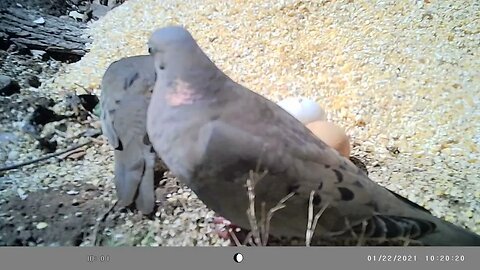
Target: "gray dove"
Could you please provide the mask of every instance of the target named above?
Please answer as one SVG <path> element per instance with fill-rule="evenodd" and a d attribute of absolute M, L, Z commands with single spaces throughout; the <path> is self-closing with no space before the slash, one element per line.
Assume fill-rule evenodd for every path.
<path fill-rule="evenodd" d="M 173 174 L 193 190 L 208 207 L 242 228 L 249 228 L 250 224 L 246 213 L 249 203 L 245 184 L 251 171 L 267 173 L 255 185 L 255 205 L 265 204 L 265 209 L 270 209 L 289 194 L 294 194 L 285 203 L 285 207 L 274 213 L 270 223 L 270 234 L 277 237 L 295 237 L 305 239 L 308 219 L 308 207 L 312 203 L 315 213 L 324 209 L 315 229 L 313 239 L 324 237 L 346 237 L 361 233 L 368 239 L 415 239 L 426 245 L 480 245 L 480 236 L 436 217 L 420 206 L 372 181 L 363 171 L 315 136 L 300 122 L 276 104 L 235 82 L 219 69 L 201 49 L 188 31 L 178 25 L 155 30 L 148 42 L 150 52 L 154 59 L 157 78 L 147 114 L 147 131 L 155 150 Z M 258 218 L 261 213 L 261 207 L 256 207 Z"/>
<path fill-rule="evenodd" d="M 146 132 L 146 114 L 155 81 L 155 74 L 152 57 L 147 55 L 123 58 L 113 63 L 106 70 L 101 83 L 101 121 L 103 133 L 114 148 L 115 170 L 115 184 L 118 198 L 121 206 L 127 206 L 132 204 L 134 200 L 137 208 L 145 214 L 152 213 L 155 204 L 154 171 L 156 156 Z"/>

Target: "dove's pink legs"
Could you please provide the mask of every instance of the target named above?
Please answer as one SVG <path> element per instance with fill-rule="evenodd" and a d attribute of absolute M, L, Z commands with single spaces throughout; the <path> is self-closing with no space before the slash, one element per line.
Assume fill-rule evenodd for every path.
<path fill-rule="evenodd" d="M 215 231 L 219 236 L 221 238 L 225 240 L 230 240 L 230 245 L 232 246 L 236 246 L 236 241 L 237 240 L 242 244 L 244 244 L 245 238 L 246 238 L 247 232 L 239 227 L 233 224 L 228 220 L 222 217 L 218 216 L 219 217 L 214 217 L 213 222 L 215 225 Z M 236 236 L 232 236 L 233 233 Z M 236 239 L 235 241 L 234 237 L 238 238 Z"/>

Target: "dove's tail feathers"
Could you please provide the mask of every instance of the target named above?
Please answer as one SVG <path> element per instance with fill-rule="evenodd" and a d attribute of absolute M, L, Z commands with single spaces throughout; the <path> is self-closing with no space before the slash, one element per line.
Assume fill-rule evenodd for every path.
<path fill-rule="evenodd" d="M 480 236 L 474 233 L 448 222 L 432 216 L 425 218 L 417 218 L 380 215 L 376 215 L 371 218 L 351 228 L 353 232 L 367 239 L 403 239 L 405 240 L 409 239 L 416 240 L 427 246 L 480 246 Z"/>
<path fill-rule="evenodd" d="M 468 230 L 455 225 L 449 222 L 436 218 L 432 216 L 436 225 L 436 230 L 432 233 L 426 234 L 418 239 L 426 245 L 433 246 L 480 246 L 480 235 L 474 233 Z"/>
<path fill-rule="evenodd" d="M 397 216 L 375 215 L 373 217 L 351 228 L 357 235 L 361 235 L 366 238 L 383 239 L 416 239 L 422 235 L 430 233 L 434 231 L 436 227 L 434 223 L 427 220 L 412 218 L 408 218 Z"/>
<path fill-rule="evenodd" d="M 140 156 L 136 156 L 136 152 L 130 153 L 125 151 L 121 151 L 115 150 L 115 176 L 114 178 L 115 182 L 115 186 L 118 199 L 121 206 L 127 206 L 132 204 L 135 198 L 137 191 L 139 185 L 142 179 L 144 172 L 145 166 L 143 158 Z M 130 161 L 134 160 L 134 162 Z"/>
<path fill-rule="evenodd" d="M 152 152 L 147 154 L 144 154 L 145 160 L 144 172 L 139 186 L 137 195 L 135 203 L 137 208 L 144 214 L 148 215 L 154 210 L 155 202 L 154 176 L 155 168 L 154 170 L 155 164 L 155 156 Z"/>
<path fill-rule="evenodd" d="M 122 151 L 115 151 L 115 185 L 120 205 L 125 206 L 131 205 L 135 199 L 136 207 L 144 214 L 150 214 L 153 210 L 155 202 L 154 187 L 154 177 L 155 153 L 151 153 L 150 150 L 151 146 L 147 145 L 143 145 L 140 141 L 141 145 L 135 144 L 130 144 Z"/>
<path fill-rule="evenodd" d="M 409 238 L 421 241 L 424 245 L 435 246 L 480 246 L 480 236 L 472 232 L 436 217 L 431 214 L 428 210 L 392 191 L 387 189 L 394 196 L 403 204 L 397 208 L 401 208 L 407 212 L 400 213 L 405 224 L 410 223 L 413 230 L 410 231 L 411 237 Z M 381 220 L 385 221 L 384 218 Z"/>

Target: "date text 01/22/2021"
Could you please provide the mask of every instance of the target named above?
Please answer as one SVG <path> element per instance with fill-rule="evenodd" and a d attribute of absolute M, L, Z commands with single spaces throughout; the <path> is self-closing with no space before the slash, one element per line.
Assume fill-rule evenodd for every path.
<path fill-rule="evenodd" d="M 367 255 L 367 261 L 372 262 L 416 262 L 419 257 L 416 255 Z M 465 261 L 465 255 L 425 255 L 425 262 L 461 262 Z"/>
<path fill-rule="evenodd" d="M 372 262 L 416 262 L 417 260 L 417 256 L 415 255 L 368 255 L 367 257 L 367 261 Z"/>

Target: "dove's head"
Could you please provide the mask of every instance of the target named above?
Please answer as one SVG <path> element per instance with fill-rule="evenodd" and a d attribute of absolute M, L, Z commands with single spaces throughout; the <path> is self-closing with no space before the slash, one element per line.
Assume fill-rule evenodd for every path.
<path fill-rule="evenodd" d="M 158 77 L 186 77 L 190 75 L 200 68 L 213 64 L 200 48 L 190 33 L 184 28 L 180 26 L 167 26 L 169 27 L 160 28 L 153 32 L 148 42 L 149 52 L 153 57 L 155 61 L 155 69 Z"/>

